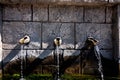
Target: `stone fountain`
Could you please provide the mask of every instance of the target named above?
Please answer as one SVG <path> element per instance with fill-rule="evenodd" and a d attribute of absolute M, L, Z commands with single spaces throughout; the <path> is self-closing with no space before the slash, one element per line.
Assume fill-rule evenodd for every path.
<path fill-rule="evenodd" d="M 101 56 L 99 48 L 97 45 L 98 41 L 92 37 L 88 37 L 86 41 L 85 42 L 84 47 L 80 50 L 82 50 L 80 55 L 81 57 L 81 62 L 82 68 L 87 64 L 87 60 L 88 62 L 91 58 L 89 57 L 94 55 L 95 59 L 96 57 L 97 64 L 97 68 L 100 75 L 100 79 L 103 80 L 104 80 L 103 70 L 102 67 Z M 81 71 L 81 73 L 82 73 L 82 72 Z"/>
<path fill-rule="evenodd" d="M 24 50 L 23 52 L 24 48 L 24 46 L 28 45 L 30 42 L 30 37 L 27 35 L 24 36 L 24 37 L 19 40 L 19 42 L 21 45 L 21 56 L 20 54 L 21 62 L 21 68 L 20 72 L 21 70 L 20 75 L 20 79 L 18 80 L 26 80 L 24 77 L 24 76 L 23 72 L 24 74 L 23 69 L 23 64 L 24 58 L 23 54 Z"/>

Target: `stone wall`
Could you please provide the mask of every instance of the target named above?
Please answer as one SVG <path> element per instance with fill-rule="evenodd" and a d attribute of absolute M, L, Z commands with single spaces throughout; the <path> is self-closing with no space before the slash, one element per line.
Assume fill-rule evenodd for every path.
<path fill-rule="evenodd" d="M 120 1 L 118 0 L 0 0 L 0 3 L 5 4 L 19 4 L 17 3 L 24 4 L 42 4 L 40 3 L 45 4 L 59 4 L 72 5 L 70 4 L 75 5 L 90 5 L 93 4 L 91 5 L 95 4 L 94 5 L 98 4 L 96 5 L 105 4 L 111 3 L 110 4 L 112 3 L 117 4 L 115 3 L 120 3 Z"/>
<path fill-rule="evenodd" d="M 64 56 L 70 56 L 77 55 L 80 53 L 82 46 L 83 48 L 84 43 L 88 36 L 91 36 L 99 40 L 99 44 L 98 45 L 103 56 L 105 58 L 109 60 L 113 60 L 114 51 L 113 30 L 113 20 L 112 22 L 113 16 L 113 10 L 114 6 L 93 6 L 73 5 L 56 5 L 48 4 L 44 5 L 36 4 L 5 4 L 2 7 L 2 51 L 3 49 L 2 58 L 4 64 L 3 67 L 5 70 L 6 65 L 10 65 L 7 63 L 9 63 L 13 60 L 19 58 L 21 49 L 20 45 L 18 43 L 19 39 L 25 35 L 26 34 L 27 34 L 31 37 L 31 41 L 29 45 L 25 47 L 23 52 L 25 55 L 27 51 L 28 56 L 31 56 L 43 59 L 52 54 L 53 54 L 54 47 L 53 46 L 53 39 L 59 36 L 62 38 L 63 42 L 61 46 Z M 1 3 L 4 3 L 5 0 L 2 0 Z"/>
<path fill-rule="evenodd" d="M 2 37 L 3 35 L 3 49 L 19 49 L 14 47 L 17 45 L 18 45 L 18 41 L 22 36 L 26 34 L 30 35 L 31 39 L 31 42 L 28 48 L 29 49 L 42 49 L 40 50 L 49 49 L 54 49 L 53 44 L 54 37 L 61 36 L 63 41 L 62 46 L 62 48 L 66 50 L 67 49 L 80 50 L 83 45 L 85 41 L 88 36 L 91 36 L 99 40 L 100 41 L 98 45 L 102 51 L 106 50 L 111 52 L 112 48 L 113 50 L 112 39 L 112 7 L 107 6 L 109 7 L 103 6 L 104 7 L 98 6 L 94 7 L 72 6 L 63 6 L 41 5 L 4 5 L 3 8 L 3 28 L 2 26 L 3 31 L 1 32 L 3 32 Z"/>

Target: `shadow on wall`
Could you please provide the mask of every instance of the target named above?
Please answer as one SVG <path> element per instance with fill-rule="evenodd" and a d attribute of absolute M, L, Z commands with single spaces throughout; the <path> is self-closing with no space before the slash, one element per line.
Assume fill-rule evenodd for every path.
<path fill-rule="evenodd" d="M 34 59 L 32 60 L 34 61 L 29 61 L 29 58 L 26 58 L 26 64 L 25 62 L 26 66 L 25 64 L 26 67 L 24 68 L 24 72 L 26 76 L 34 72 L 36 73 L 40 73 L 41 71 L 36 69 L 40 68 L 40 66 L 49 65 L 54 65 L 54 61 L 53 61 L 54 59 L 50 57 L 47 56 L 52 52 L 52 50 L 46 51 L 48 50 L 44 50 L 43 52 L 39 54 L 39 56 Z M 11 61 L 20 51 L 21 50 L 13 50 L 16 49 L 20 49 L 21 46 L 20 45 L 16 45 L 12 51 L 2 60 L 2 64 L 3 74 L 4 76 L 4 70 L 9 72 L 7 73 L 9 74 L 20 73 L 20 61 L 18 61 L 18 63 L 15 62 L 15 63 Z M 63 59 L 63 63 L 60 64 L 61 68 L 60 66 L 60 70 L 61 72 L 59 73 L 64 74 L 66 72 L 67 68 L 71 67 L 72 66 L 74 65 L 72 64 L 78 64 L 79 66 L 77 66 L 81 68 L 77 70 L 80 70 L 81 75 L 82 73 L 82 69 L 84 69 L 84 63 L 81 62 L 83 57 L 80 56 L 85 53 L 81 53 L 77 55 L 73 55 L 78 51 L 75 51 L 71 56 L 65 57 Z M 113 60 L 109 60 L 105 58 L 101 55 L 102 59 L 102 60 L 104 75 L 109 76 L 111 75 L 112 76 L 119 74 L 117 73 L 118 71 L 117 62 L 116 62 Z M 51 69 L 47 69 L 50 67 L 48 66 L 44 69 L 49 70 Z M 7 64 L 9 64 L 10 63 L 11 65 L 7 66 Z M 16 63 L 17 65 L 15 66 L 11 66 L 14 65 L 15 65 Z M 42 59 L 41 56 L 44 56 Z M 79 65 L 79 62 L 81 64 Z M 91 53 L 93 52 L 88 52 Z M 13 71 L 11 70 L 14 69 Z M 28 52 L 27 54 L 29 54 Z M 76 63 L 77 61 L 78 63 Z M 73 68 L 75 68 L 74 66 Z"/>
<path fill-rule="evenodd" d="M 11 60 L 14 58 L 16 57 L 14 56 L 17 56 L 20 52 L 21 50 L 17 50 L 19 49 L 21 48 L 21 45 L 16 45 L 12 51 L 11 49 L 11 53 L 10 51 L 7 56 L 3 58 L 4 59 L 0 62 L 2 62 L 1 65 L 2 63 L 3 76 L 5 71 L 6 74 L 14 74 L 14 72 L 20 73 L 20 59 Z M 38 66 L 43 64 L 42 60 L 43 61 L 44 61 L 48 55 L 52 52 L 51 50 L 47 51 L 48 50 L 45 50 L 41 53 L 40 53 L 38 57 L 34 57 L 36 58 L 32 60 L 34 61 L 29 62 L 28 58 L 26 56 L 26 61 L 23 61 L 28 63 L 24 63 L 24 66 L 27 66 L 25 67 L 24 68 L 26 76 L 27 75 L 28 75 L 33 72 L 37 67 L 38 69 Z M 25 54 L 30 54 L 28 53 L 27 53 Z M 18 49 L 16 50 L 14 49 Z M 3 55 L 5 55 L 4 53 Z M 32 59 L 31 57 L 30 59 Z M 44 57 L 41 57 L 42 56 Z M 12 66 L 13 65 L 15 66 Z"/>
<path fill-rule="evenodd" d="M 14 50 L 15 49 L 20 49 L 21 46 L 19 44 L 15 46 L 13 50 L 10 50 L 12 51 L 4 58 L 3 58 L 1 62 L 2 62 L 2 68 L 4 68 L 14 57 L 18 54 L 20 50 Z M 2 55 L 4 55 L 3 53 Z"/>

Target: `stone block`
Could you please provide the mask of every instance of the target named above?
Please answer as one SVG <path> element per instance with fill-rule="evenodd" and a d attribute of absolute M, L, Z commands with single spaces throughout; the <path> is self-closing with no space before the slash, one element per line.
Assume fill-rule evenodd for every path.
<path fill-rule="evenodd" d="M 76 56 L 80 54 L 80 50 L 64 50 L 64 57 L 67 56 Z"/>
<path fill-rule="evenodd" d="M 113 3 L 118 2 L 120 1 L 118 0 L 0 0 L 0 3 L 9 4 L 7 3 L 12 4 L 17 4 L 17 3 L 21 4 L 19 3 L 24 4 L 33 4 L 42 3 L 46 4 L 44 3 L 48 4 L 52 3 L 57 4 L 65 4 L 65 3 L 69 5 L 71 4 L 72 6 L 75 2 L 77 4 L 78 3 L 82 3 L 80 4 L 87 3 L 101 3 L 99 4 L 103 3 L 107 3 L 108 1 L 111 2 L 115 2 Z"/>
<path fill-rule="evenodd" d="M 42 26 L 42 41 L 43 39 L 42 44 L 42 48 L 49 49 L 53 49 L 54 48 L 53 43 L 54 39 L 57 37 L 61 37 L 62 39 L 62 43 L 61 48 L 67 49 L 65 48 L 74 48 L 74 24 L 70 23 L 44 23 Z"/>
<path fill-rule="evenodd" d="M 76 24 L 76 49 L 81 49 L 84 45 L 86 39 L 88 39 L 86 38 L 90 36 L 93 37 L 99 41 L 98 46 L 103 49 L 112 49 L 112 33 L 111 24 L 95 24 L 91 23 L 93 24 L 88 23 L 86 24 Z"/>
<path fill-rule="evenodd" d="M 29 5 L 6 5 L 8 6 L 4 6 L 3 11 L 4 15 L 3 13 L 3 20 L 19 20 L 30 21 L 31 20 L 31 16 L 32 12 L 31 11 L 31 6 Z"/>
<path fill-rule="evenodd" d="M 33 5 L 33 21 L 48 21 L 48 6 L 46 5 Z"/>
<path fill-rule="evenodd" d="M 85 17 L 84 18 L 85 22 L 95 22 L 100 23 L 105 22 L 105 7 L 85 7 Z"/>
<path fill-rule="evenodd" d="M 112 41 L 112 28 L 111 24 L 101 24 L 101 32 L 100 30 L 101 35 L 100 33 L 101 37 L 100 47 L 104 49 L 112 49 L 113 48 Z"/>
<path fill-rule="evenodd" d="M 61 22 L 83 22 L 83 8 L 81 7 L 75 6 L 77 7 L 73 6 L 50 6 L 49 13 L 49 19 L 50 21 Z"/>
<path fill-rule="evenodd" d="M 75 33 L 76 37 L 76 49 L 81 49 L 84 45 L 87 38 L 88 37 L 92 37 L 100 41 L 100 24 L 95 24 L 85 23 L 87 24 L 83 23 L 79 23 L 81 24 L 76 24 L 76 35 Z"/>
<path fill-rule="evenodd" d="M 3 63 L 3 67 L 4 67 L 9 63 L 14 60 L 19 59 L 20 59 L 21 55 L 24 56 L 26 51 L 24 50 L 3 50 L 2 55 L 2 60 L 4 64 Z"/>
<path fill-rule="evenodd" d="M 43 59 L 47 57 L 48 56 L 52 55 L 53 51 L 51 50 L 3 50 L 2 57 L 2 61 L 5 63 L 9 63 L 11 61 L 15 60 L 20 59 L 21 56 L 25 58 L 27 54 L 27 58 L 36 58 Z"/>
<path fill-rule="evenodd" d="M 112 19 L 113 11 L 112 7 L 107 7 L 106 10 L 106 22 L 108 23 L 112 23 Z"/>
<path fill-rule="evenodd" d="M 27 50 L 28 57 L 33 57 L 41 59 L 47 58 L 45 57 L 49 56 L 53 55 L 53 50 Z"/>
<path fill-rule="evenodd" d="M 37 22 L 3 22 L 3 46 L 4 44 L 3 48 L 8 49 L 15 49 L 17 48 L 13 48 L 19 44 L 18 43 L 19 39 L 23 37 L 25 34 L 26 36 L 26 34 L 30 36 L 31 40 L 30 44 L 27 46 L 25 46 L 25 48 L 30 49 L 40 49 L 41 37 L 41 23 Z M 6 44 L 8 45 L 5 45 Z M 12 46 L 13 44 L 13 47 Z"/>

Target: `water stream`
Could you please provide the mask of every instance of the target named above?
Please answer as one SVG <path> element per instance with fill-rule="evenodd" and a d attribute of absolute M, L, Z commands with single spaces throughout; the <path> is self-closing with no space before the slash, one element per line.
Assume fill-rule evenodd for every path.
<path fill-rule="evenodd" d="M 24 53 L 24 45 L 21 45 L 21 53 L 20 54 L 21 62 L 20 69 L 21 67 L 20 74 L 20 79 L 18 80 L 25 80 L 23 74 L 23 67 L 24 55 L 23 57 Z"/>
<path fill-rule="evenodd" d="M 60 60 L 59 62 L 60 56 L 60 50 L 59 46 L 56 46 L 56 52 L 57 64 L 56 69 L 57 67 L 57 76 L 55 77 L 58 77 L 54 80 L 61 80 L 60 77 Z"/>
<path fill-rule="evenodd" d="M 104 77 L 102 69 L 102 65 L 100 53 L 99 48 L 97 45 L 93 47 L 95 48 L 94 49 L 95 55 L 98 60 L 98 71 L 99 71 L 101 76 L 101 80 L 104 80 Z"/>

